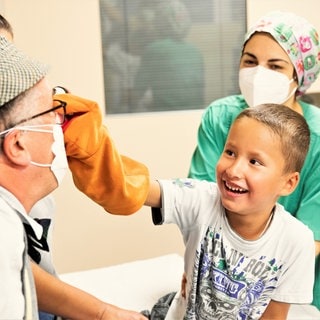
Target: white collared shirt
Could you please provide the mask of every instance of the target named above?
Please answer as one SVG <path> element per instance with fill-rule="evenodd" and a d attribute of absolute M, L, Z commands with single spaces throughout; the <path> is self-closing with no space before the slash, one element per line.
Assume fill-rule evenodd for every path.
<path fill-rule="evenodd" d="M 37 312 L 35 303 L 36 299 L 36 294 L 32 275 L 29 268 L 29 260 L 26 252 L 27 248 L 25 237 L 25 231 L 22 221 L 31 225 L 37 237 L 41 238 L 42 234 L 42 228 L 38 223 L 28 216 L 20 202 L 8 191 L 0 187 L 0 259 L 0 319 L 22 319 L 28 315 L 34 319 L 37 319 Z"/>

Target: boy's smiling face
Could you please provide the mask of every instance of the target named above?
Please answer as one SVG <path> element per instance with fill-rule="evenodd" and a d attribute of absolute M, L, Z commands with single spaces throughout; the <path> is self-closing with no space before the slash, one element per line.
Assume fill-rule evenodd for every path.
<path fill-rule="evenodd" d="M 284 173 L 285 160 L 281 148 L 280 137 L 276 135 L 265 125 L 254 119 L 244 117 L 235 121 L 231 128 L 226 142 L 225 147 L 216 167 L 217 181 L 221 194 L 222 203 L 227 212 L 245 216 L 248 215 L 269 215 L 273 207 L 279 196 L 288 194 L 294 190 L 292 176 L 295 173 Z"/>

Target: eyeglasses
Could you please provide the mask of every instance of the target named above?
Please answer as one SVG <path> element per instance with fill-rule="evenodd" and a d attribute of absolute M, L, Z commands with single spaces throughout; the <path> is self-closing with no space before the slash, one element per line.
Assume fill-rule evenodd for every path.
<path fill-rule="evenodd" d="M 35 115 L 31 117 L 23 119 L 11 126 L 12 127 L 14 127 L 21 124 L 22 123 L 32 120 L 36 118 L 44 115 L 48 113 L 53 112 L 55 113 L 55 116 L 56 124 L 63 125 L 66 119 L 66 107 L 67 103 L 61 100 L 55 99 L 53 101 L 54 105 L 57 104 L 59 105 L 54 106 L 54 107 L 42 112 Z M 62 108 L 62 113 L 56 111 L 61 108 Z"/>

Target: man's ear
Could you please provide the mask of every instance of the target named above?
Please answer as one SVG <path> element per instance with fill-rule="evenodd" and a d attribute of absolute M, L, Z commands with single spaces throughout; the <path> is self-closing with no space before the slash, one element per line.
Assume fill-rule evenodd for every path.
<path fill-rule="evenodd" d="M 8 160 L 12 163 L 16 165 L 22 166 L 26 166 L 30 164 L 31 159 L 29 151 L 25 143 L 24 134 L 19 130 L 14 130 L 10 132 L 9 132 L 5 138 L 4 137 L 3 146 L 3 152 L 6 156 Z"/>
<path fill-rule="evenodd" d="M 286 196 L 292 193 L 295 189 L 298 184 L 300 177 L 299 172 L 292 172 L 294 173 L 290 173 L 285 176 L 284 185 L 281 193 L 280 196 Z"/>

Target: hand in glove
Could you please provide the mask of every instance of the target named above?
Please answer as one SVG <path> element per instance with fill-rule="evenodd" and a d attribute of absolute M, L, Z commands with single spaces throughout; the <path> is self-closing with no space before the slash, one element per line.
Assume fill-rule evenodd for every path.
<path fill-rule="evenodd" d="M 63 128 L 67 156 L 69 165 L 76 187 L 94 201 L 100 205 L 108 212 L 114 214 L 130 214 L 135 212 L 141 208 L 147 196 L 149 187 L 149 172 L 146 166 L 136 161 L 125 156 L 119 155 L 106 127 L 102 125 L 102 117 L 99 107 L 96 102 L 88 100 L 69 94 L 60 94 L 53 97 L 67 102 L 67 121 Z"/>

